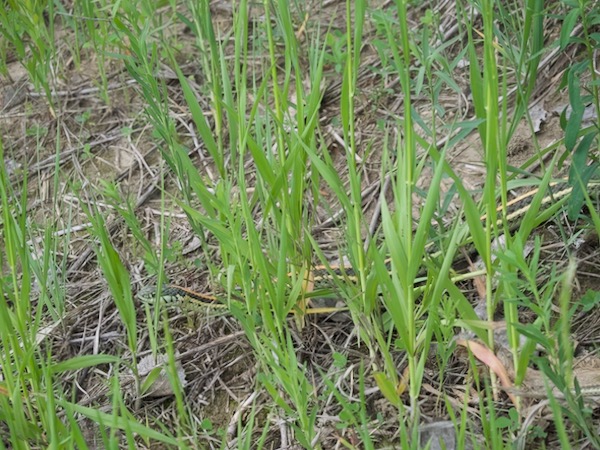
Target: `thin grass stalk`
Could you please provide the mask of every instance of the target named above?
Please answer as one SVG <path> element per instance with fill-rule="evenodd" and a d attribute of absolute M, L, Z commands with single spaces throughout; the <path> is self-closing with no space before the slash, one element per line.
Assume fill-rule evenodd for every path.
<path fill-rule="evenodd" d="M 137 381 L 137 365 L 134 363 L 137 361 L 138 337 L 137 333 L 136 310 L 133 300 L 129 273 L 122 262 L 118 253 L 112 244 L 102 215 L 91 205 L 86 205 L 84 209 L 88 218 L 92 224 L 92 232 L 98 242 L 94 244 L 94 249 L 100 267 L 106 280 L 116 306 L 127 333 L 127 340 L 128 346 L 133 356 L 132 358 L 134 362 L 132 369 Z M 84 201 L 80 202 L 85 205 Z"/>
<path fill-rule="evenodd" d="M 400 34 L 401 58 L 395 53 L 395 58 L 402 91 L 404 98 L 404 115 L 401 128 L 404 136 L 398 136 L 398 153 L 400 165 L 398 169 L 395 184 L 395 191 L 396 215 L 401 248 L 406 266 L 396 264 L 401 295 L 398 299 L 403 305 L 405 317 L 407 338 L 404 344 L 407 352 L 410 382 L 410 392 L 411 418 L 416 425 L 419 415 L 418 400 L 421 385 L 418 371 L 416 319 L 415 313 L 416 309 L 413 285 L 417 269 L 414 265 L 420 265 L 421 260 L 419 255 L 419 261 L 414 259 L 413 250 L 412 214 L 413 210 L 412 194 L 415 183 L 416 143 L 413 119 L 413 109 L 411 92 L 410 67 L 411 52 L 409 35 L 408 0 L 396 0 L 396 8 L 398 16 Z M 400 261 L 392 255 L 392 261 L 396 263 Z"/>
<path fill-rule="evenodd" d="M 0 254 L 0 268 L 8 267 L 10 274 L 2 277 L 0 285 L 0 339 L 2 343 L 0 354 L 0 365 L 4 382 L 2 398 L 4 415 L 3 419 L 10 431 L 10 441 L 15 448 L 25 448 L 24 443 L 41 445 L 48 442 L 59 442 L 63 440 L 65 429 L 57 419 L 53 402 L 57 394 L 53 389 L 53 378 L 50 365 L 44 362 L 39 352 L 39 339 L 38 332 L 42 316 L 42 310 L 48 304 L 47 291 L 41 292 L 38 307 L 34 312 L 30 299 L 31 287 L 36 281 L 40 285 L 52 272 L 48 267 L 55 264 L 51 229 L 46 231 L 43 240 L 45 250 L 41 258 L 32 254 L 31 226 L 27 212 L 27 189 L 23 189 L 20 199 L 16 197 L 9 183 L 4 163 L 3 147 L 0 140 L 0 191 L 4 250 Z M 8 306 L 7 299 L 11 299 L 12 305 Z M 27 176 L 23 182 L 27 186 Z M 38 398 L 46 398 L 41 403 Z"/>
<path fill-rule="evenodd" d="M 285 70 L 282 88 L 280 84 L 275 39 L 273 33 L 271 10 L 272 4 L 271 0 L 264 0 L 263 7 L 265 14 L 265 31 L 267 38 L 270 61 L 270 85 L 274 109 L 272 113 L 273 121 L 268 124 L 274 132 L 276 151 L 275 157 L 269 161 L 270 169 L 275 176 L 277 188 L 272 191 L 274 203 L 279 202 L 272 207 L 263 209 L 263 215 L 269 211 L 274 215 L 273 219 L 281 234 L 279 245 L 276 272 L 278 279 L 285 279 L 288 273 L 286 261 L 286 249 L 291 228 L 286 221 L 286 217 L 289 211 L 290 189 L 287 176 L 283 170 L 287 165 L 289 153 L 285 150 L 289 149 L 286 140 L 286 133 L 284 129 L 285 118 L 284 116 L 287 109 L 287 88 L 290 75 L 289 60 L 286 55 L 284 64 Z M 267 282 L 270 289 L 269 301 L 274 303 L 277 332 L 281 339 L 285 334 L 285 324 L 284 287 L 281 282 L 275 287 L 272 282 Z M 262 250 L 259 250 L 262 245 L 258 233 L 254 233 L 255 255 L 262 254 Z M 254 222 L 251 212 L 247 210 L 246 221 L 250 228 L 254 228 Z M 270 272 L 264 262 L 262 274 L 268 278 Z M 240 180 L 246 177 L 241 169 L 239 175 Z"/>
<path fill-rule="evenodd" d="M 585 48 L 590 76 L 591 80 L 588 84 L 588 88 L 591 92 L 591 100 L 593 103 L 595 111 L 600 111 L 600 102 L 599 75 L 596 66 L 596 56 L 598 49 L 598 37 L 594 34 L 596 24 L 600 17 L 600 9 L 596 1 L 588 0 L 579 0 L 579 7 L 583 28 Z M 600 139 L 596 139 L 596 155 L 600 150 Z"/>
<path fill-rule="evenodd" d="M 44 238 L 44 249 L 49 249 L 44 254 L 44 264 L 42 269 L 37 276 L 41 286 L 41 298 L 45 300 L 52 315 L 53 320 L 58 320 L 64 316 L 64 306 L 66 293 L 63 288 L 66 280 L 68 258 L 64 258 L 59 262 L 56 255 L 67 254 L 71 240 L 72 218 L 72 211 L 70 207 L 68 212 L 63 214 L 68 232 L 62 240 L 55 239 L 55 235 L 49 231 Z M 54 173 L 53 192 L 56 193 L 60 192 L 61 173 L 60 168 L 60 154 L 62 147 L 62 141 L 60 137 L 59 127 L 57 127 L 56 136 Z M 65 204 L 59 204 L 60 195 L 54 195 L 54 211 L 64 208 Z M 50 286 L 52 287 L 52 295 L 48 295 Z M 49 279 L 44 278 L 50 272 Z M 59 248 L 62 243 L 63 249 Z"/>
<path fill-rule="evenodd" d="M 189 448 L 186 444 L 187 439 L 185 435 L 185 430 L 191 430 L 193 420 L 190 416 L 188 407 L 186 407 L 186 402 L 184 396 L 184 387 L 181 382 L 179 375 L 174 343 L 172 334 L 169 328 L 169 323 L 167 319 L 163 323 L 163 328 L 166 344 L 166 353 L 168 358 L 168 362 L 165 367 L 161 369 L 164 375 L 165 370 L 175 398 L 175 409 L 177 412 L 177 438 L 179 442 L 180 448 Z"/>
<path fill-rule="evenodd" d="M 390 369 L 393 365 L 386 349 L 388 345 L 383 337 L 373 316 L 376 306 L 376 296 L 374 288 L 377 282 L 375 276 L 367 281 L 366 258 L 362 235 L 364 220 L 362 213 L 361 180 L 359 164 L 360 158 L 357 152 L 355 134 L 354 99 L 362 40 L 362 32 L 365 10 L 365 2 L 356 3 L 354 10 L 354 27 L 353 29 L 351 2 L 346 3 L 346 23 L 347 27 L 346 40 L 347 50 L 343 74 L 341 98 L 341 111 L 343 133 L 346 144 L 346 157 L 350 193 L 347 192 L 327 152 L 323 153 L 323 160 L 315 156 L 313 149 L 308 149 L 314 173 L 318 173 L 330 186 L 348 217 L 347 227 L 348 241 L 347 251 L 353 267 L 359 278 L 358 282 L 350 290 L 340 282 L 338 287 L 346 296 L 349 309 L 356 327 L 358 336 L 368 347 L 372 360 L 376 361 L 376 351 L 375 342 L 379 342 L 382 355 L 389 372 L 396 376 L 396 368 Z M 316 252 L 323 258 L 314 243 Z M 322 67 L 322 55 L 318 66 Z M 313 96 L 313 103 L 317 102 L 317 97 Z M 377 377 L 379 368 L 375 367 Z M 349 30 L 354 30 L 353 35 Z"/>
<path fill-rule="evenodd" d="M 359 276 L 358 285 L 360 292 L 365 292 L 366 280 L 366 264 L 364 251 L 362 243 L 362 215 L 361 180 L 357 166 L 357 154 L 355 129 L 354 99 L 362 42 L 362 34 L 366 4 L 362 1 L 354 2 L 354 22 L 352 18 L 352 1 L 346 1 L 346 58 L 343 75 L 341 99 L 341 112 L 344 140 L 347 144 L 346 153 L 350 190 L 350 199 L 352 206 L 349 212 L 349 240 L 350 244 L 349 253 L 354 260 L 355 268 Z M 362 297 L 363 304 L 361 310 L 366 311 L 373 309 L 368 305 L 368 299 Z"/>
<path fill-rule="evenodd" d="M 223 77 L 223 66 L 225 62 L 219 49 L 220 45 L 216 38 L 216 36 L 212 22 L 212 16 L 210 12 L 210 1 L 206 0 L 199 2 L 191 1 L 187 3 L 193 18 L 193 23 L 197 38 L 196 41 L 200 50 L 202 64 L 208 79 L 207 83 L 211 90 L 211 106 L 215 123 L 213 132 L 216 136 L 215 142 L 217 147 L 211 153 L 218 171 L 221 178 L 225 178 L 224 155 L 223 128 L 224 124 L 223 97 L 223 85 L 229 77 Z"/>
<path fill-rule="evenodd" d="M 100 93 L 105 102 L 109 103 L 108 90 L 108 80 L 106 74 L 106 70 L 107 54 L 106 49 L 109 42 L 108 30 L 110 25 L 106 14 L 107 10 L 106 5 L 101 5 L 96 1 L 82 0 L 74 4 L 77 9 L 81 8 L 82 12 L 83 21 L 87 30 L 86 43 L 91 43 L 97 57 L 97 65 L 101 88 Z M 76 52 L 79 53 L 79 48 Z"/>
<path fill-rule="evenodd" d="M 374 449 L 375 445 L 371 437 L 369 427 L 369 418 L 366 409 L 367 402 L 365 396 L 365 369 L 362 362 L 358 369 L 359 394 L 360 398 L 358 404 L 359 410 L 357 414 L 356 409 L 356 404 L 352 403 L 339 389 L 334 379 L 334 374 L 320 371 L 321 376 L 331 396 L 335 398 L 342 409 L 339 416 L 345 418 L 341 424 L 345 429 L 356 430 L 360 437 L 363 448 L 368 449 Z M 341 444 L 349 448 L 352 448 L 351 444 L 344 439 L 341 439 Z"/>
<path fill-rule="evenodd" d="M 9 430 L 10 442 L 16 448 L 27 448 L 22 440 L 24 436 L 38 443 L 42 434 L 37 423 L 31 423 L 31 419 L 37 419 L 39 411 L 30 395 L 41 391 L 36 386 L 41 381 L 37 366 L 34 362 L 34 347 L 32 346 L 36 330 L 30 329 L 30 318 L 32 314 L 28 296 L 23 298 L 20 280 L 18 276 L 20 270 L 24 275 L 23 282 L 29 283 L 29 266 L 30 258 L 22 252 L 26 249 L 24 237 L 25 230 L 22 226 L 27 203 L 25 198 L 16 202 L 6 173 L 3 144 L 0 139 L 0 193 L 3 230 L 2 236 L 4 248 L 0 255 L 0 266 L 3 275 L 0 287 L 0 364 L 5 395 L 0 395 L 3 411 L 10 412 L 4 419 Z M 11 271 L 8 275 L 4 275 L 5 266 Z M 12 305 L 7 304 L 7 298 L 11 300 Z M 26 292 L 28 288 L 23 284 L 23 288 Z M 28 189 L 23 189 L 24 196 Z"/>
<path fill-rule="evenodd" d="M 121 399 L 122 395 L 121 388 L 117 378 L 111 379 L 111 390 L 113 398 L 111 402 L 113 407 L 111 415 L 95 408 L 89 407 L 69 402 L 61 398 L 56 398 L 56 404 L 73 414 L 87 418 L 100 425 L 100 431 L 104 448 L 115 448 L 121 441 L 122 437 L 119 430 L 127 430 L 148 441 L 152 440 L 179 448 L 181 443 L 168 433 L 155 430 L 148 425 L 141 424 L 131 418 L 131 413 L 127 409 Z M 133 438 L 128 442 L 132 443 L 137 440 Z M 110 438 L 105 434 L 110 431 Z"/>
<path fill-rule="evenodd" d="M 201 192 L 200 199 L 202 203 L 213 204 L 215 219 L 219 214 L 222 219 L 211 221 L 183 205 L 192 218 L 208 226 L 221 243 L 222 253 L 240 272 L 240 282 L 247 308 L 231 307 L 235 316 L 239 318 L 258 357 L 267 372 L 267 387 L 275 400 L 280 399 L 282 389 L 296 407 L 294 413 L 284 402 L 280 404 L 287 414 L 296 417 L 298 438 L 309 449 L 314 438 L 314 413 L 308 414 L 311 390 L 301 368 L 295 358 L 287 323 L 287 317 L 300 291 L 301 284 L 291 277 L 292 289 L 288 296 L 286 283 L 273 283 L 271 257 L 277 255 L 277 279 L 287 280 L 289 257 L 295 254 L 291 238 L 302 228 L 290 222 L 290 214 L 298 218 L 299 202 L 303 188 L 288 183 L 289 173 L 304 178 L 303 159 L 298 157 L 304 148 L 296 142 L 296 132 L 285 130 L 288 86 L 292 65 L 287 61 L 283 87 L 279 87 L 278 73 L 271 70 L 270 91 L 266 89 L 266 82 L 259 88 L 248 119 L 245 119 L 246 99 L 238 97 L 238 107 L 226 106 L 228 112 L 238 124 L 237 145 L 240 150 L 237 173 L 233 177 L 239 188 L 239 202 L 229 206 L 217 195 Z M 249 199 L 245 163 L 246 149 L 254 159 L 258 174 L 253 197 Z M 274 101 L 274 112 L 261 124 L 257 113 L 259 101 L 271 105 Z M 254 212 L 256 207 L 262 214 L 263 227 L 266 231 L 267 243 L 255 223 Z M 289 28 L 288 12 L 276 9 L 278 23 Z M 246 72 L 238 72 L 235 83 L 246 86 L 248 81 Z M 264 130 L 266 139 L 256 140 L 251 133 L 253 129 Z M 247 42 L 243 40 L 236 53 L 245 60 Z M 266 5 L 267 35 L 271 32 L 271 9 Z M 275 138 L 277 155 L 270 154 L 271 145 L 264 145 L 272 136 Z M 255 311 L 262 318 L 262 331 L 256 331 Z M 281 232 L 279 238 L 269 232 L 269 224 Z M 271 34 L 269 45 L 274 56 L 275 41 Z M 303 93 L 298 92 L 298 102 L 304 102 Z M 272 59 L 272 67 L 276 67 L 278 62 Z M 283 30 L 289 37 L 294 33 Z"/>
<path fill-rule="evenodd" d="M 265 14 L 265 29 L 267 37 L 270 62 L 270 72 L 271 86 L 273 98 L 273 103 L 275 110 L 273 115 L 276 121 L 280 124 L 284 124 L 284 106 L 287 102 L 279 86 L 279 79 L 277 67 L 277 55 L 275 49 L 276 46 L 273 31 L 271 13 L 271 0 L 263 0 L 263 7 Z M 283 166 L 286 159 L 285 148 L 286 150 L 283 131 L 280 127 L 276 134 L 277 154 L 279 158 L 279 164 Z M 287 185 L 286 180 L 282 180 L 282 187 L 281 192 L 287 193 Z"/>
<path fill-rule="evenodd" d="M 277 22 L 289 14 L 284 4 L 283 11 L 276 7 L 272 1 L 264 0 L 263 5 L 265 16 L 265 31 L 267 38 L 270 61 L 269 85 L 274 109 L 271 114 L 272 120 L 269 125 L 274 132 L 275 146 L 275 154 L 269 161 L 270 169 L 275 175 L 275 185 L 272 190 L 273 204 L 263 210 L 263 217 L 269 213 L 273 214 L 273 220 L 280 233 L 276 268 L 276 277 L 280 280 L 286 279 L 289 272 L 288 267 L 288 255 L 295 253 L 290 247 L 291 242 L 290 237 L 296 234 L 294 227 L 290 219 L 296 209 L 293 203 L 290 182 L 287 171 L 294 162 L 293 150 L 290 146 L 288 134 L 285 128 L 288 103 L 289 84 L 292 74 L 289 55 L 285 54 L 283 66 L 285 71 L 281 81 L 278 69 L 278 60 L 272 22 Z M 286 327 L 285 320 L 287 303 L 284 283 L 277 283 L 271 290 L 269 301 L 274 303 L 276 324 L 280 338 L 284 337 Z M 285 40 L 285 46 L 290 52 L 294 52 L 294 41 Z M 247 220 L 249 226 L 254 227 L 252 217 L 248 215 Z M 279 29 L 286 35 L 284 25 L 280 23 Z M 257 235 L 257 253 L 260 246 L 260 239 Z M 264 276 L 269 277 L 269 271 L 265 266 Z M 273 282 L 266 283 L 272 287 Z M 272 8 L 275 13 L 272 17 Z"/>
<path fill-rule="evenodd" d="M 497 220 L 496 201 L 496 180 L 499 164 L 498 125 L 498 73 L 496 61 L 496 42 L 493 27 L 493 2 L 488 0 L 482 2 L 484 64 L 483 65 L 483 100 L 485 107 L 485 132 L 482 136 L 485 152 L 484 156 L 485 160 L 486 172 L 483 201 L 486 215 L 485 232 L 485 239 L 486 245 L 484 251 L 480 253 L 484 262 L 487 274 L 486 281 L 486 296 L 488 320 L 493 321 L 495 309 L 493 299 L 493 270 L 491 244 L 495 236 L 495 225 Z M 506 204 L 506 192 L 502 192 L 505 185 L 501 187 L 502 204 Z M 493 343 L 493 331 L 489 330 L 490 343 Z"/>
<path fill-rule="evenodd" d="M 292 160 L 290 175 L 291 184 L 290 189 L 290 213 L 288 220 L 292 243 L 296 242 L 297 246 L 292 251 L 292 258 L 299 260 L 296 254 L 300 251 L 302 264 L 299 269 L 291 270 L 302 275 L 312 262 L 311 241 L 304 236 L 312 229 L 308 212 L 305 206 L 307 202 L 306 196 L 308 192 L 307 165 L 308 156 L 304 149 L 305 145 L 314 145 L 315 141 L 313 131 L 316 126 L 320 102 L 314 102 L 315 94 L 320 100 L 320 91 L 322 72 L 322 54 L 320 64 L 318 59 L 311 59 L 311 53 L 315 53 L 314 47 L 309 48 L 309 70 L 310 90 L 306 93 L 303 85 L 306 76 L 301 66 L 300 45 L 292 21 L 291 12 L 287 1 L 280 0 L 278 9 L 280 17 L 281 27 L 284 32 L 285 52 L 286 60 L 289 56 L 289 64 L 294 76 L 295 105 L 290 105 L 289 110 L 290 131 L 289 135 L 290 156 Z M 300 309 L 305 309 L 305 299 L 300 299 Z"/>
<path fill-rule="evenodd" d="M 538 67 L 542 57 L 544 49 L 544 27 L 543 29 L 544 16 L 543 12 L 544 4 L 543 0 L 527 0 L 524 10 L 523 25 L 523 32 L 520 41 L 519 57 L 515 71 L 518 77 L 525 69 L 525 77 L 523 84 L 517 79 L 517 94 L 515 108 L 510 125 L 509 137 L 513 136 L 521 117 L 525 114 L 532 125 L 530 116 L 527 112 L 530 98 L 537 82 Z"/>
<path fill-rule="evenodd" d="M 54 81 L 53 64 L 56 51 L 54 43 L 54 1 L 22 1 L 8 0 L 0 11 L 0 33 L 13 45 L 18 56 L 28 73 L 35 87 L 43 89 L 51 111 L 53 111 L 53 100 L 51 90 Z"/>
<path fill-rule="evenodd" d="M 315 111 L 306 109 L 310 106 L 303 85 L 304 75 L 300 63 L 299 45 L 292 21 L 291 12 L 288 2 L 279 0 L 277 8 L 277 22 L 283 34 L 285 50 L 285 80 L 294 79 L 284 86 L 284 93 L 288 93 L 285 102 L 286 112 L 283 123 L 277 123 L 286 138 L 288 148 L 287 163 L 282 167 L 284 176 L 289 178 L 289 200 L 287 207 L 285 226 L 289 234 L 289 248 L 286 257 L 292 261 L 291 270 L 287 269 L 294 283 L 297 274 L 302 274 L 311 263 L 310 242 L 304 236 L 305 231 L 309 229 L 308 218 L 304 207 L 307 188 L 306 182 L 307 156 L 304 150 L 304 136 L 309 116 L 314 116 Z M 305 310 L 304 299 L 300 299 L 299 310 Z M 291 97 L 293 91 L 295 99 L 294 103 L 287 101 L 287 97 Z M 312 74 L 316 67 L 310 66 L 309 75 L 312 79 Z M 297 255 L 301 251 L 302 264 Z M 319 89 L 319 84 L 312 88 Z"/>

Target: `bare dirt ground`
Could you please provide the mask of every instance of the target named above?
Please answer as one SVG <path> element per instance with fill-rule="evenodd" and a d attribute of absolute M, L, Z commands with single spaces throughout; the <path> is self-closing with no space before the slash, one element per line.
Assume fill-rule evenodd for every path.
<path fill-rule="evenodd" d="M 91 250 L 86 218 L 80 202 L 98 201 L 103 180 L 114 180 L 131 202 L 149 237 L 160 244 L 159 224 L 163 200 L 170 220 L 167 274 L 172 282 L 201 292 L 210 291 L 211 279 L 204 267 L 199 242 L 190 229 L 182 211 L 162 192 L 177 193 L 177 186 L 160 159 L 157 142 L 144 115 L 144 105 L 136 85 L 121 64 L 111 61 L 105 68 L 109 81 L 108 102 L 100 96 L 96 56 L 90 51 L 84 53 L 81 65 L 76 65 L 66 46 L 58 42 L 58 63 L 63 69 L 54 93 L 56 107 L 51 111 L 46 100 L 28 83 L 26 73 L 17 61 L 9 62 L 10 78 L 0 80 L 0 127 L 5 147 L 5 164 L 11 169 L 14 186 L 27 189 L 31 229 L 43 230 L 48 227 L 71 234 L 70 247 L 59 250 L 63 253 L 64 317 L 50 329 L 54 358 L 65 359 L 79 354 L 120 353 L 124 347 L 124 331 Z M 209 418 L 214 428 L 225 428 L 233 437 L 238 418 L 254 400 L 268 402 L 265 392 L 255 392 L 256 361 L 235 320 L 215 310 L 174 313 L 169 322 L 187 381 L 185 398 L 198 419 Z M 382 64 L 373 45 L 375 30 L 367 25 L 356 102 L 357 140 L 364 163 L 363 205 L 370 221 L 377 223 L 378 197 L 382 191 L 381 163 L 382 122 L 388 123 L 403 115 L 403 98 L 398 82 Z M 540 113 L 539 129 L 533 134 L 526 123 L 520 125 L 508 148 L 510 164 L 517 167 L 534 157 L 538 148 L 545 148 L 562 137 L 558 113 L 569 100 L 558 87 L 562 74 L 572 60 L 557 54 L 544 59 L 534 99 Z M 350 348 L 356 343 L 348 341 L 350 323 L 317 318 L 298 335 L 298 356 L 312 368 L 329 366 L 332 353 L 339 348 Z M 464 405 L 468 361 L 457 356 L 449 364 L 445 380 L 430 372 L 424 385 L 422 409 L 429 420 L 446 419 L 444 396 L 460 410 Z M 340 77 L 333 62 L 328 64 L 319 127 L 331 155 L 343 175 L 346 163 L 339 122 Z M 483 185 L 482 144 L 474 133 L 449 151 L 447 158 L 468 187 L 475 191 Z M 135 291 L 151 281 L 143 270 L 139 250 L 110 205 L 103 206 L 113 242 L 131 274 Z M 323 199 L 332 199 L 330 205 L 315 207 L 315 237 L 328 256 L 338 259 L 343 235 L 338 203 L 324 190 Z M 74 390 L 78 403 L 102 407 L 111 402 L 106 389 L 107 373 L 97 370 L 84 370 L 63 381 L 67 391 Z M 166 68 L 163 75 L 169 91 L 171 112 L 177 117 L 180 134 L 187 139 L 194 159 L 210 179 L 206 156 L 195 146 L 191 120 L 178 82 Z M 579 263 L 574 292 L 575 298 L 589 289 L 600 291 L 598 238 L 588 238 L 577 251 Z M 327 1 L 321 9 L 310 12 L 305 31 L 311 33 L 320 24 L 322 30 L 345 32 L 343 1 Z M 583 359 L 598 342 L 600 314 L 596 311 L 577 317 L 571 328 Z M 437 102 L 445 108 L 445 123 L 474 117 L 466 88 L 460 93 L 448 88 L 441 92 Z M 139 417 L 156 417 L 166 422 L 176 420 L 172 397 L 147 398 L 137 404 Z M 559 229 L 552 223 L 543 230 L 545 241 L 543 256 L 547 261 L 566 261 L 567 250 L 551 242 L 560 242 Z M 218 2 L 213 3 L 213 22 L 223 36 L 232 25 L 229 9 Z M 442 2 L 442 32 L 449 39 L 454 36 L 456 19 L 450 3 Z M 383 442 L 395 442 L 397 430 L 393 419 L 381 421 L 377 432 Z M 193 57 L 180 53 L 187 76 L 201 84 L 203 78 Z M 369 397 L 368 412 L 386 418 L 389 408 L 381 395 Z M 193 36 L 184 27 L 173 32 L 182 48 L 193 48 Z M 429 98 L 416 101 L 416 108 L 423 118 L 431 118 Z M 461 86 L 468 86 L 468 70 L 456 69 L 455 80 Z M 364 350 L 356 347 L 350 353 L 358 364 L 364 356 Z M 334 446 L 337 432 L 326 420 L 322 426 L 329 431 Z M 548 29 L 558 34 L 561 25 L 548 20 Z M 456 56 L 461 49 L 460 41 L 446 51 Z M 473 286 L 464 285 L 472 299 L 477 295 Z M 412 10 L 416 24 L 423 9 Z M 258 415 L 266 420 L 270 408 L 266 407 Z M 69 30 L 62 30 L 63 39 L 70 39 Z M 266 60 L 255 58 L 254 65 L 264 64 Z M 389 2 L 382 2 L 381 9 L 390 8 Z M 143 349 L 147 349 L 147 338 L 142 337 Z M 421 186 L 427 188 L 429 180 L 424 178 Z M 348 393 L 353 389 L 352 381 L 348 380 Z M 258 9 L 252 19 L 260 20 Z M 140 310 L 139 321 L 146 320 Z M 575 48 L 569 56 L 576 58 Z"/>

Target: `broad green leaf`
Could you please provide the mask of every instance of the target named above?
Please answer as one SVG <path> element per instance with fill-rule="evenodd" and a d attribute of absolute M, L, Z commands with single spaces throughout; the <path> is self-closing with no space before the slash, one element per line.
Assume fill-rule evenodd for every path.
<path fill-rule="evenodd" d="M 106 427 L 117 428 L 123 430 L 127 428 L 146 439 L 150 439 L 178 447 L 180 443 L 173 437 L 159 432 L 132 419 L 120 416 L 114 413 L 110 414 L 105 413 L 97 409 L 79 405 L 60 399 L 56 399 L 56 403 L 67 409 L 74 411 L 91 420 Z"/>
<path fill-rule="evenodd" d="M 570 41 L 570 36 L 575 26 L 578 21 L 580 14 L 580 10 L 577 8 L 575 8 L 566 15 L 562 25 L 559 40 L 559 46 L 561 50 L 564 50 Z"/>
<path fill-rule="evenodd" d="M 526 212 L 521 221 L 519 232 L 522 239 L 522 243 L 526 241 L 534 227 L 540 223 L 536 220 L 543 199 L 548 191 L 548 186 L 551 180 L 552 170 L 547 170 L 547 171 L 540 184 L 538 190 L 532 199 Z M 550 165 L 551 168 L 554 167 L 554 160 Z"/>
<path fill-rule="evenodd" d="M 599 163 L 595 162 L 586 166 L 583 160 L 581 167 L 573 162 L 570 169 L 569 178 L 569 185 L 573 186 L 573 190 L 569 199 L 568 215 L 569 219 L 573 221 L 577 219 L 584 203 L 587 199 L 588 195 L 587 196 L 586 188 L 599 167 Z M 594 208 L 589 209 L 593 219 L 596 212 Z"/>
<path fill-rule="evenodd" d="M 401 401 L 394 384 L 383 372 L 375 372 L 373 375 L 376 382 L 381 392 L 384 396 L 392 405 L 397 406 L 401 405 Z"/>
<path fill-rule="evenodd" d="M 213 159 L 222 177 L 224 177 L 224 168 L 222 158 L 217 143 L 214 138 L 212 130 L 206 119 L 194 92 L 190 86 L 188 81 L 178 66 L 174 65 L 175 69 L 183 91 L 186 102 L 189 108 L 199 133 L 207 150 Z"/>
<path fill-rule="evenodd" d="M 53 373 L 58 373 L 71 370 L 78 370 L 83 368 L 106 364 L 116 363 L 120 360 L 116 356 L 99 354 L 101 355 L 82 355 L 51 365 L 50 368 Z"/>

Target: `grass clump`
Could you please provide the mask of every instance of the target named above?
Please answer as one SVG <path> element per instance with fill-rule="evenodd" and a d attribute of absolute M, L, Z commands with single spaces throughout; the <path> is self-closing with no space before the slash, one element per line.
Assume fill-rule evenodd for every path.
<path fill-rule="evenodd" d="M 597 42 L 593 29 L 598 12 L 594 2 L 551 4 L 530 0 L 514 15 L 513 5 L 483 2 L 416 6 L 400 0 L 380 10 L 364 2 L 325 2 L 321 9 L 285 2 L 142 2 L 139 8 L 130 2 L 12 3 L 0 15 L 3 36 L 0 51 L 23 65 L 32 84 L 25 97 L 8 108 L 1 146 L 0 193 L 2 204 L 0 310 L 1 421 L 2 445 L 16 448 L 110 446 L 152 447 L 157 442 L 185 448 L 265 448 L 298 445 L 303 448 L 420 448 L 426 446 L 424 427 L 431 418 L 452 422 L 454 443 L 482 448 L 572 445 L 577 438 L 597 447 L 587 395 L 595 377 L 577 364 L 593 345 L 580 350 L 571 345 L 596 309 L 598 286 L 587 274 L 598 242 L 581 230 L 600 229 L 596 203 L 597 123 L 584 124 L 586 105 L 599 105 L 593 57 Z M 535 422 L 531 395 L 544 391 L 554 418 L 550 426 Z M 202 291 L 198 308 L 190 308 L 188 299 L 167 303 L 168 284 Z M 560 119 L 539 119 L 531 105 L 544 99 L 562 113 Z M 156 284 L 154 305 L 135 296 L 149 284 Z M 26 153 L 35 136 L 18 136 L 18 125 L 37 129 L 33 154 Z M 66 79 L 77 74 L 84 86 L 66 90 Z M 558 64 L 568 51 L 577 61 L 568 67 Z M 577 240 L 589 257 L 578 256 L 570 243 Z M 44 161 L 51 161 L 52 177 L 43 175 Z M 5 58 L 2 71 L 17 71 Z M 556 42 L 549 31 L 563 26 Z M 31 172 L 25 163 L 40 161 Z M 38 101 L 41 88 L 48 103 Z M 15 174 L 7 162 L 23 169 Z"/>

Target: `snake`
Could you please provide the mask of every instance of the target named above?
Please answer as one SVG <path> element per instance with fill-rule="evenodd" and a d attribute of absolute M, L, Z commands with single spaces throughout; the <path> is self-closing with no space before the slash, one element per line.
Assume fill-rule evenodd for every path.
<path fill-rule="evenodd" d="M 154 303 L 159 298 L 164 304 L 172 304 L 187 301 L 211 308 L 226 308 L 227 304 L 215 294 L 198 292 L 191 289 L 173 284 L 167 284 L 160 289 L 154 285 L 144 286 L 138 293 L 137 297 L 144 303 Z M 319 289 L 330 288 L 335 285 L 336 279 L 345 282 L 358 282 L 357 273 L 350 267 L 345 267 L 341 265 L 316 265 L 308 272 L 306 281 L 311 283 L 313 288 Z M 506 214 L 498 219 L 497 225 L 501 227 L 505 220 L 511 230 L 516 228 L 531 206 L 533 198 L 540 191 L 538 186 L 515 197 L 506 203 Z M 542 198 L 539 211 L 543 211 L 552 208 L 555 212 L 564 204 L 574 189 L 565 182 L 553 182 L 548 185 L 549 193 Z M 336 312 L 347 308 L 311 308 L 305 309 L 304 314 L 315 314 Z M 588 193 L 598 191 L 600 187 L 600 182 L 594 182 L 589 183 Z M 431 258 L 441 253 L 433 251 L 433 243 L 429 243 L 427 249 Z M 387 258 L 385 262 L 387 268 L 391 271 L 391 259 Z M 505 208 L 500 205 L 497 209 L 499 216 Z M 480 220 L 485 221 L 487 216 L 483 215 Z"/>

